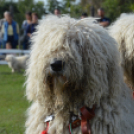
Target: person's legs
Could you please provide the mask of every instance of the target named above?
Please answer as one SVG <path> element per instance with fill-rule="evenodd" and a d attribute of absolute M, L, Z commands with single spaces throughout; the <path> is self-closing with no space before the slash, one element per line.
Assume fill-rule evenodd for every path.
<path fill-rule="evenodd" d="M 25 50 L 28 50 L 30 45 L 30 38 L 28 36 L 25 40 Z"/>
<path fill-rule="evenodd" d="M 27 50 L 27 40 L 24 40 L 23 43 L 23 50 Z"/>
<path fill-rule="evenodd" d="M 12 36 L 8 36 L 8 42 L 10 42 L 13 49 L 17 49 L 16 48 L 18 44 L 18 40 L 14 40 L 14 37 Z"/>
<path fill-rule="evenodd" d="M 18 44 L 18 40 L 13 40 L 12 43 L 12 48 L 16 49 Z"/>
<path fill-rule="evenodd" d="M 9 42 L 7 42 L 6 45 L 6 49 L 12 49 L 11 43 Z"/>
<path fill-rule="evenodd" d="M 31 42 L 30 37 L 29 40 L 27 42 L 27 49 L 30 49 L 32 43 Z"/>
<path fill-rule="evenodd" d="M 3 49 L 7 48 L 6 47 L 6 43 L 8 42 L 3 40 L 2 44 L 3 42 Z"/>
<path fill-rule="evenodd" d="M 0 48 L 2 48 L 2 42 L 0 40 Z"/>
<path fill-rule="evenodd" d="M 3 40 L 0 36 L 0 48 L 3 48 L 3 41 L 2 43 Z"/>
<path fill-rule="evenodd" d="M 11 47 L 12 49 L 13 47 L 14 42 L 13 44 L 14 37 L 12 36 L 8 36 L 8 40 L 6 44 L 9 43 L 10 43 Z"/>
<path fill-rule="evenodd" d="M 2 45 L 2 49 L 6 49 L 6 43 L 8 42 L 3 40 Z M 0 55 L 7 55 L 4 53 L 0 53 Z"/>

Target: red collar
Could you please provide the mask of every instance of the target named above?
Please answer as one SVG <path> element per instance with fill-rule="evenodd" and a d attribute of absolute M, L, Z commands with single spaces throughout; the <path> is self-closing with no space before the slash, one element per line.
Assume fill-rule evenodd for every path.
<path fill-rule="evenodd" d="M 81 113 L 81 121 L 80 119 L 76 119 L 75 121 L 69 124 L 69 133 L 72 134 L 72 129 L 73 129 L 80 126 L 81 125 L 82 134 L 91 134 L 91 129 L 90 125 L 89 120 L 92 120 L 94 118 L 95 114 L 95 104 L 92 109 L 90 109 L 86 107 L 85 106 L 80 109 Z M 45 130 L 40 134 L 48 134 L 49 125 L 49 121 L 47 121 L 46 124 L 47 125 L 46 130 Z"/>

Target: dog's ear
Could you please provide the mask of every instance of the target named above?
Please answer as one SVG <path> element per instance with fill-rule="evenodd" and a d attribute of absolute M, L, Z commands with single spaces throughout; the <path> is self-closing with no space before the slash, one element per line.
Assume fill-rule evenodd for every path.
<path fill-rule="evenodd" d="M 35 51 L 39 48 L 35 48 L 31 53 L 31 54 L 27 62 L 26 76 L 27 78 L 25 85 L 26 85 L 26 95 L 28 100 L 30 101 L 34 101 L 43 96 L 44 93 L 45 92 L 40 90 L 44 90 L 47 88 L 43 87 L 46 85 L 43 82 L 45 76 L 44 69 L 45 64 L 44 60 L 45 60 L 43 56 L 41 58 L 40 53 L 40 51 Z M 39 97 L 40 95 L 41 97 Z"/>
<path fill-rule="evenodd" d="M 36 68 L 37 69 L 38 68 L 34 60 L 32 64 L 31 57 L 28 63 L 28 67 L 26 71 L 27 80 L 25 84 L 26 86 L 26 95 L 28 100 L 31 101 L 36 100 L 37 90 L 37 80 L 36 80 L 38 76 Z"/>
<path fill-rule="evenodd" d="M 95 31 L 95 29 L 91 27 L 91 29 L 89 33 L 85 33 L 86 35 L 84 37 L 88 36 L 87 40 L 85 40 L 83 39 L 84 44 L 82 46 L 83 59 L 84 73 L 83 81 L 85 82 L 86 80 L 85 89 L 87 89 L 88 90 L 86 94 L 85 95 L 87 98 L 87 105 L 90 106 L 94 102 L 98 104 L 99 106 L 102 101 L 100 100 L 104 97 L 108 97 L 110 98 L 114 97 L 113 100 L 114 101 L 116 101 L 117 98 L 118 100 L 118 96 L 120 93 L 121 88 L 120 83 L 122 77 L 121 74 L 121 69 L 119 63 L 119 54 L 115 45 L 116 43 L 108 34 L 105 30 L 98 26 L 95 27 L 98 27 L 98 31 Z M 112 102 L 112 99 L 110 99 L 111 100 Z"/>
<path fill-rule="evenodd" d="M 114 119 L 116 118 L 118 113 L 119 113 L 119 104 L 121 93 L 121 85 L 123 82 L 123 77 L 121 72 L 121 68 L 119 64 L 119 53 L 115 45 L 116 43 L 108 34 L 103 28 L 102 30 L 99 26 L 95 26 L 99 28 L 95 32 L 94 28 L 90 30 L 89 35 L 85 35 L 85 37 L 88 36 L 87 41 L 86 40 L 82 47 L 83 55 L 84 77 L 83 76 L 84 89 L 83 91 L 85 92 L 84 97 L 85 97 L 84 102 L 86 106 L 90 107 L 94 104 L 96 104 L 97 109 L 96 110 L 96 115 L 94 119 L 92 128 L 93 128 L 94 133 L 104 133 L 102 129 L 100 129 L 107 125 L 112 128 L 112 132 L 110 133 L 118 132 L 118 128 L 120 124 L 120 122 L 118 119 Z M 96 128 L 98 122 L 100 122 L 100 127 Z M 118 126 L 117 127 L 113 127 L 116 125 L 111 124 L 114 123 Z M 105 133 L 108 134 L 108 132 Z"/>

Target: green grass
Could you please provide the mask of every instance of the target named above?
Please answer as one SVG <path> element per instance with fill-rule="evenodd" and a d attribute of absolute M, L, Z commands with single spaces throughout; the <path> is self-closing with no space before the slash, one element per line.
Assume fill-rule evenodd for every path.
<path fill-rule="evenodd" d="M 0 65 L 0 134 L 24 134 L 25 127 L 24 126 L 24 125 L 26 118 L 25 114 L 29 104 L 28 103 L 26 100 L 26 97 L 24 96 L 25 92 L 25 88 L 23 86 L 25 79 L 23 73 L 16 73 L 12 74 L 11 71 L 11 69 L 6 65 Z"/>

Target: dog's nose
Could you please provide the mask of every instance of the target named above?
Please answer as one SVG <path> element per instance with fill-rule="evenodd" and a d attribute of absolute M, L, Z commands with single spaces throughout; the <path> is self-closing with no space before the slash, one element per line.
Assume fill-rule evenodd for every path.
<path fill-rule="evenodd" d="M 58 71 L 62 71 L 65 63 L 64 62 L 60 60 L 57 60 L 51 63 L 51 69 L 56 72 Z"/>

